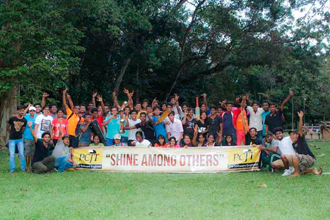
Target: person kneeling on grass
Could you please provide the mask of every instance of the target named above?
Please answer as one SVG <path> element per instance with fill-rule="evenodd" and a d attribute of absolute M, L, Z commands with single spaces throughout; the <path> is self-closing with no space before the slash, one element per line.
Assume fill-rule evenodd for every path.
<path fill-rule="evenodd" d="M 42 173 L 46 173 L 53 170 L 54 165 L 55 161 L 55 157 L 51 155 L 50 156 L 52 147 L 53 149 L 53 144 L 50 143 L 51 139 L 51 136 L 49 132 L 44 132 L 41 137 L 42 137 L 42 140 L 38 140 L 36 144 L 36 147 L 32 161 L 32 171 L 39 174 Z"/>
<path fill-rule="evenodd" d="M 315 168 L 310 168 L 315 162 L 315 157 L 311 151 L 306 141 L 304 133 L 302 127 L 303 129 L 303 118 L 304 114 L 302 111 L 298 113 L 299 119 L 299 130 L 298 132 L 294 131 L 290 131 L 289 134 L 293 144 L 294 149 L 296 153 L 296 154 L 292 159 L 295 170 L 292 176 L 293 177 L 299 176 L 300 174 L 304 174 L 313 173 L 316 175 L 321 175 L 322 173 L 322 168 L 318 168 L 320 169 L 318 170 Z"/>
<path fill-rule="evenodd" d="M 63 138 L 61 133 L 60 136 L 53 152 L 52 156 L 56 157 L 55 158 L 55 162 L 54 167 L 58 169 L 58 172 L 62 172 L 65 170 L 72 168 L 76 166 L 72 158 L 72 147 L 68 147 L 70 146 L 70 136 L 68 135 L 64 135 Z"/>

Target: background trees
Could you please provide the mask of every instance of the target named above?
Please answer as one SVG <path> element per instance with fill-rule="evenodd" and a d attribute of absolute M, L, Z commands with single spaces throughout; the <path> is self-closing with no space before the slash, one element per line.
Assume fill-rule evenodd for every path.
<path fill-rule="evenodd" d="M 0 80 L 0 99 L 4 100 L 8 91 L 15 85 L 20 86 L 22 103 L 39 101 L 42 90 L 50 93 L 54 100 L 59 100 L 60 92 L 66 85 L 76 102 L 85 103 L 89 101 L 93 90 L 102 93 L 106 101 L 111 103 L 112 91 L 126 87 L 135 91 L 135 99 L 159 97 L 162 101 L 174 93 L 179 93 L 181 102 L 187 102 L 192 105 L 195 96 L 205 92 L 209 95 L 210 102 L 217 105 L 222 98 L 233 99 L 238 93 L 249 93 L 252 98 L 260 101 L 266 99 L 280 103 L 290 87 L 295 90 L 294 106 L 295 110 L 305 108 L 312 117 L 307 120 L 312 120 L 316 117 L 323 118 L 329 109 L 329 62 L 327 58 L 329 54 L 329 26 L 330 18 L 328 1 L 324 0 L 253 1 L 243 0 L 218 1 L 214 0 L 142 0 L 81 0 L 77 1 L 67 0 L 52 1 L 48 0 L 6 0 L 0 2 Z M 125 98 L 120 90 L 119 98 Z"/>

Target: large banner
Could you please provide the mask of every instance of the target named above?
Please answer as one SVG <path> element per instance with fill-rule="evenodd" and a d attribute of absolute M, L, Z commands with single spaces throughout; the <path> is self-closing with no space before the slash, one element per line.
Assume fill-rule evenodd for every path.
<path fill-rule="evenodd" d="M 114 147 L 92 148 L 80 148 L 74 149 L 74 161 L 77 165 L 77 168 L 93 170 L 100 170 L 120 172 L 152 172 L 193 173 L 197 172 L 204 173 L 229 172 L 238 171 L 252 171 L 259 170 L 260 150 L 257 148 L 249 146 L 242 146 L 240 147 L 219 147 L 209 148 L 205 147 L 201 148 L 162 148 Z"/>

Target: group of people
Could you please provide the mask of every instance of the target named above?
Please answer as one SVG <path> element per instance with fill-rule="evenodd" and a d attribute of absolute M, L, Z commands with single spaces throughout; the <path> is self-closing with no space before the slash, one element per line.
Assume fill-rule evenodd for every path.
<path fill-rule="evenodd" d="M 284 100 L 279 108 L 273 103 L 263 101 L 262 106 L 256 101 L 250 101 L 248 96 L 238 96 L 234 102 L 223 100 L 220 106 L 209 106 L 207 102 L 207 94 L 202 94 L 202 103 L 199 112 L 184 103 L 180 105 L 179 101 L 180 97 L 176 94 L 167 102 L 159 102 L 156 98 L 152 101 L 146 100 L 134 103 L 133 98 L 134 93 L 124 89 L 127 100 L 120 104 L 117 97 L 117 93 L 113 92 L 113 106 L 105 105 L 101 94 L 93 93 L 92 100 L 87 106 L 74 104 L 66 89 L 62 95 L 63 109 L 59 109 L 56 105 L 46 105 L 48 94 L 44 92 L 41 104 L 29 104 L 26 108 L 19 105 L 17 114 L 8 120 L 7 128 L 9 133 L 10 171 L 15 172 L 15 150 L 17 146 L 22 170 L 32 171 L 36 173 L 44 173 L 56 169 L 60 172 L 75 167 L 72 157 L 72 148 L 92 146 L 93 147 L 116 146 L 157 147 L 170 148 L 206 147 L 251 145 L 258 148 L 262 151 L 261 160 L 265 167 L 268 163 L 272 171 L 285 169 L 284 176 L 313 172 L 318 175 L 322 173 L 322 169 L 309 169 L 315 163 L 315 158 L 307 144 L 302 129 L 303 123 L 302 119 L 303 113 L 299 113 L 300 120 L 298 132 L 292 131 L 289 137 L 283 138 L 282 123 L 286 120 L 283 111 L 285 105 L 293 95 L 293 90 L 289 91 L 288 97 Z"/>

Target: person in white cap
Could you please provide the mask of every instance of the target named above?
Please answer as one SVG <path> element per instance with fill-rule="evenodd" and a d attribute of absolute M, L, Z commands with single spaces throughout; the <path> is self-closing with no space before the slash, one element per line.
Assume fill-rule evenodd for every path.
<path fill-rule="evenodd" d="M 35 150 L 35 144 L 36 136 L 34 130 L 35 126 L 36 114 L 36 109 L 34 106 L 30 106 L 28 110 L 30 112 L 24 117 L 27 121 L 27 126 L 23 134 L 24 147 L 26 166 L 26 171 L 29 172 L 31 171 L 31 166 L 30 168 L 31 160 Z"/>
<path fill-rule="evenodd" d="M 114 146 L 125 146 L 125 144 L 121 142 L 121 135 L 120 134 L 116 134 L 115 136 L 114 134 Z"/>

